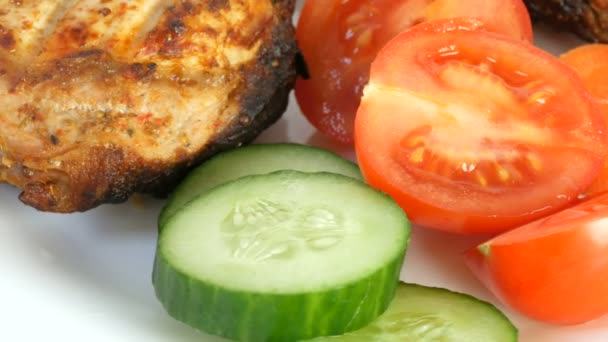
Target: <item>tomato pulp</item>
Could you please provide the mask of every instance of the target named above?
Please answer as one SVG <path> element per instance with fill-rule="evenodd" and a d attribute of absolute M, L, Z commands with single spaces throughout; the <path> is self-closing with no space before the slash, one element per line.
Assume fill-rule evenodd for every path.
<path fill-rule="evenodd" d="M 392 196 L 402 207 L 415 224 L 457 233 L 498 233 L 552 213 L 570 204 L 595 178 L 607 153 L 606 126 L 601 112 L 575 73 L 552 56 L 528 44 L 482 30 L 472 30 L 463 19 L 422 24 L 401 34 L 382 49 L 372 65 L 370 79 L 357 114 L 355 130 L 355 146 L 359 163 L 368 183 Z"/>
<path fill-rule="evenodd" d="M 353 129 L 354 117 L 357 110 L 364 86 L 368 80 L 370 65 L 379 50 L 391 39 L 402 31 L 419 23 L 433 20 L 467 16 L 483 21 L 486 29 L 501 33 L 517 39 L 532 42 L 532 26 L 526 8 L 521 0 L 347 0 L 307 0 L 302 10 L 297 29 L 298 42 L 308 67 L 310 79 L 298 78 L 294 93 L 304 115 L 321 132 L 339 142 L 350 144 L 353 140 Z"/>

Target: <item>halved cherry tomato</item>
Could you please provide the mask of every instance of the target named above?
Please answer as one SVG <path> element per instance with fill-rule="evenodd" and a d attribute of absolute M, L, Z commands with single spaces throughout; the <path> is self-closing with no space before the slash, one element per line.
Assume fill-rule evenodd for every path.
<path fill-rule="evenodd" d="M 475 275 L 503 302 L 524 314 L 538 320 L 559 324 L 577 324 L 597 318 L 608 313 L 608 194 L 604 194 L 548 217 L 533 222 L 499 236 L 465 253 L 466 262 Z"/>
<path fill-rule="evenodd" d="M 368 79 L 370 65 L 380 48 L 392 38 L 405 29 L 422 22 L 439 19 L 467 16 L 476 18 L 484 22 L 488 30 L 493 30 L 517 39 L 532 41 L 532 28 L 527 10 L 521 0 L 319 0 L 307 0 L 302 10 L 297 29 L 297 38 L 309 70 L 310 79 L 306 80 L 299 78 L 296 84 L 295 95 L 303 113 L 315 127 L 336 141 L 349 144 L 353 142 L 353 127 L 354 117 L 362 94 L 362 90 Z"/>
<path fill-rule="evenodd" d="M 578 74 L 587 88 L 599 103 L 603 110 L 605 118 L 608 120 L 608 44 L 589 44 L 581 46 L 569 51 L 559 58 L 574 69 Z M 605 163 L 600 175 L 586 192 L 586 195 L 593 196 L 608 191 L 608 159 Z"/>
<path fill-rule="evenodd" d="M 552 213 L 570 204 L 596 177 L 607 153 L 607 135 L 603 115 L 575 73 L 552 56 L 528 44 L 482 30 L 471 30 L 463 19 L 422 24 L 399 35 L 383 48 L 372 65 L 370 79 L 357 114 L 355 132 L 355 146 L 359 163 L 368 183 L 392 196 L 402 207 L 415 224 L 456 233 L 494 233 L 503 231 Z"/>

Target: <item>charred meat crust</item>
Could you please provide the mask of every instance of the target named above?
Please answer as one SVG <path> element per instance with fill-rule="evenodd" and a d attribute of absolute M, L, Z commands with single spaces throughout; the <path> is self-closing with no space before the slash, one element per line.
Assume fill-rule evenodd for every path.
<path fill-rule="evenodd" d="M 524 0 L 528 8 L 532 17 L 536 21 L 544 21 L 563 31 L 568 30 L 577 34 L 582 38 L 591 41 L 608 43 L 608 1 L 604 0 Z"/>
<path fill-rule="evenodd" d="M 105 203 L 118 203 L 123 202 L 136 192 L 153 194 L 159 196 L 167 195 L 187 172 L 218 152 L 251 142 L 266 128 L 278 120 L 287 107 L 288 97 L 295 81 L 295 59 L 298 52 L 295 40 L 295 32 L 291 21 L 295 4 L 294 0 L 272 1 L 280 24 L 274 26 L 271 41 L 265 44 L 259 51 L 256 59 L 257 63 L 249 63 L 239 70 L 240 77 L 244 80 L 244 87 L 239 87 L 239 91 L 231 95 L 238 102 L 240 114 L 218 132 L 197 152 L 184 155 L 172 161 L 156 161 L 144 160 L 136 151 L 120 146 L 94 146 L 78 153 L 83 159 L 73 160 L 67 157 L 62 172 L 55 173 L 42 170 L 30 169 L 25 164 L 18 170 L 19 176 L 30 181 L 21 182 L 23 190 L 19 200 L 40 210 L 65 213 L 85 211 Z M 154 72 L 154 66 L 141 65 L 135 67 L 133 71 L 137 77 Z M 210 1 L 216 6 L 221 6 L 222 1 Z M 5 177 L 10 181 L 11 175 Z"/>
<path fill-rule="evenodd" d="M 273 42 L 261 50 L 258 56 L 258 66 L 241 70 L 242 77 L 246 80 L 246 90 L 239 98 L 241 113 L 228 127 L 213 138 L 207 147 L 194 158 L 174 167 L 170 172 L 156 178 L 135 191 L 152 194 L 158 197 L 165 197 L 177 184 L 191 168 L 200 164 L 217 153 L 252 142 L 260 133 L 273 124 L 280 118 L 287 108 L 289 95 L 294 85 L 296 76 L 296 58 L 299 51 L 294 38 L 295 32 L 291 22 L 291 18 L 295 4 L 294 0 L 282 1 L 278 0 L 273 3 L 281 8 L 279 14 L 284 20 L 272 30 Z M 111 198 L 106 202 L 114 202 L 115 198 Z"/>
<path fill-rule="evenodd" d="M 284 86 L 278 87 L 272 97 L 250 121 L 235 120 L 229 128 L 216 136 L 196 157 L 176 164 L 153 164 L 143 161 L 135 155 L 127 153 L 121 149 L 99 147 L 91 150 L 86 154 L 90 159 L 81 162 L 87 168 L 75 168 L 70 175 L 76 179 L 87 179 L 91 182 L 70 182 L 71 189 L 67 191 L 58 188 L 62 183 L 55 181 L 29 183 L 19 197 L 21 201 L 40 210 L 67 213 L 88 210 L 105 203 L 123 203 L 134 193 L 146 193 L 161 197 L 166 196 L 184 176 L 191 169 L 215 154 L 253 141 L 263 130 L 278 120 L 287 107 L 292 82 L 286 79 Z M 82 184 L 82 188 L 74 188 L 74 184 Z M 24 173 L 35 173 L 31 170 L 24 169 Z M 63 194 L 68 196 L 57 197 L 57 194 Z M 254 113 L 245 109 L 244 113 Z"/>

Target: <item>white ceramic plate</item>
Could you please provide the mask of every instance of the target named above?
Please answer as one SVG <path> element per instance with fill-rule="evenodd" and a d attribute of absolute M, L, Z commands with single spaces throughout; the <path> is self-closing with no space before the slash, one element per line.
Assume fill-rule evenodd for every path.
<path fill-rule="evenodd" d="M 170 318 L 156 300 L 151 283 L 151 274 L 156 236 L 156 218 L 163 202 L 145 197 L 142 203 L 129 202 L 121 205 L 107 205 L 83 214 L 58 215 L 38 212 L 21 204 L 17 199 L 18 191 L 7 185 L 0 185 L 0 310 L 0 341 L 77 341 L 148 342 L 161 341 L 184 342 L 217 342 L 222 340 L 202 335 Z M 462 263 L 460 253 L 482 239 L 480 238 L 458 237 L 414 228 L 402 278 L 410 282 L 443 287 L 471 294 L 496 303 L 495 299 L 476 281 Z M 556 327 L 530 321 L 499 305 L 514 321 L 520 330 L 521 342 L 587 342 L 608 341 L 608 317 L 583 325 L 572 327 Z M 301 142 L 332 149 L 354 160 L 354 151 L 336 146 L 316 133 L 301 115 L 293 99 L 289 109 L 282 119 L 259 138 L 258 142 Z M 580 43 L 572 36 L 556 35 L 541 28 L 537 30 L 537 43 L 555 54 Z"/>

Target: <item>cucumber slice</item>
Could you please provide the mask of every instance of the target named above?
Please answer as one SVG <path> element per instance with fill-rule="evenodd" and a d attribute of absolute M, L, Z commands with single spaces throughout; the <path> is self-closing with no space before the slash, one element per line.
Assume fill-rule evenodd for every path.
<path fill-rule="evenodd" d="M 492 305 L 468 295 L 454 292 L 444 289 L 427 287 L 418 285 L 401 283 L 396 292 L 395 298 L 385 313 L 372 323 L 364 328 L 344 335 L 313 339 L 314 342 L 404 342 L 408 341 L 421 342 L 434 342 L 438 341 L 453 342 L 514 342 L 518 340 L 518 331 L 505 315 Z"/>
<path fill-rule="evenodd" d="M 218 154 L 191 172 L 174 191 L 159 216 L 159 227 L 164 225 L 169 217 L 175 213 L 182 206 L 198 195 L 218 185 L 247 175 L 262 174 L 288 169 L 305 172 L 333 172 L 361 180 L 363 178 L 357 165 L 332 152 L 318 148 L 299 144 L 283 143 L 285 144 L 268 144 L 250 145 Z"/>
<path fill-rule="evenodd" d="M 271 174 L 248 176 L 219 186 L 201 195 L 184 206 L 161 227 L 153 275 L 153 282 L 157 296 L 171 316 L 205 332 L 241 341 L 293 341 L 343 333 L 361 328 L 383 313 L 393 297 L 409 239 L 410 227 L 405 214 L 389 197 L 354 179 L 331 173 L 305 173 L 294 171 L 280 171 Z"/>

